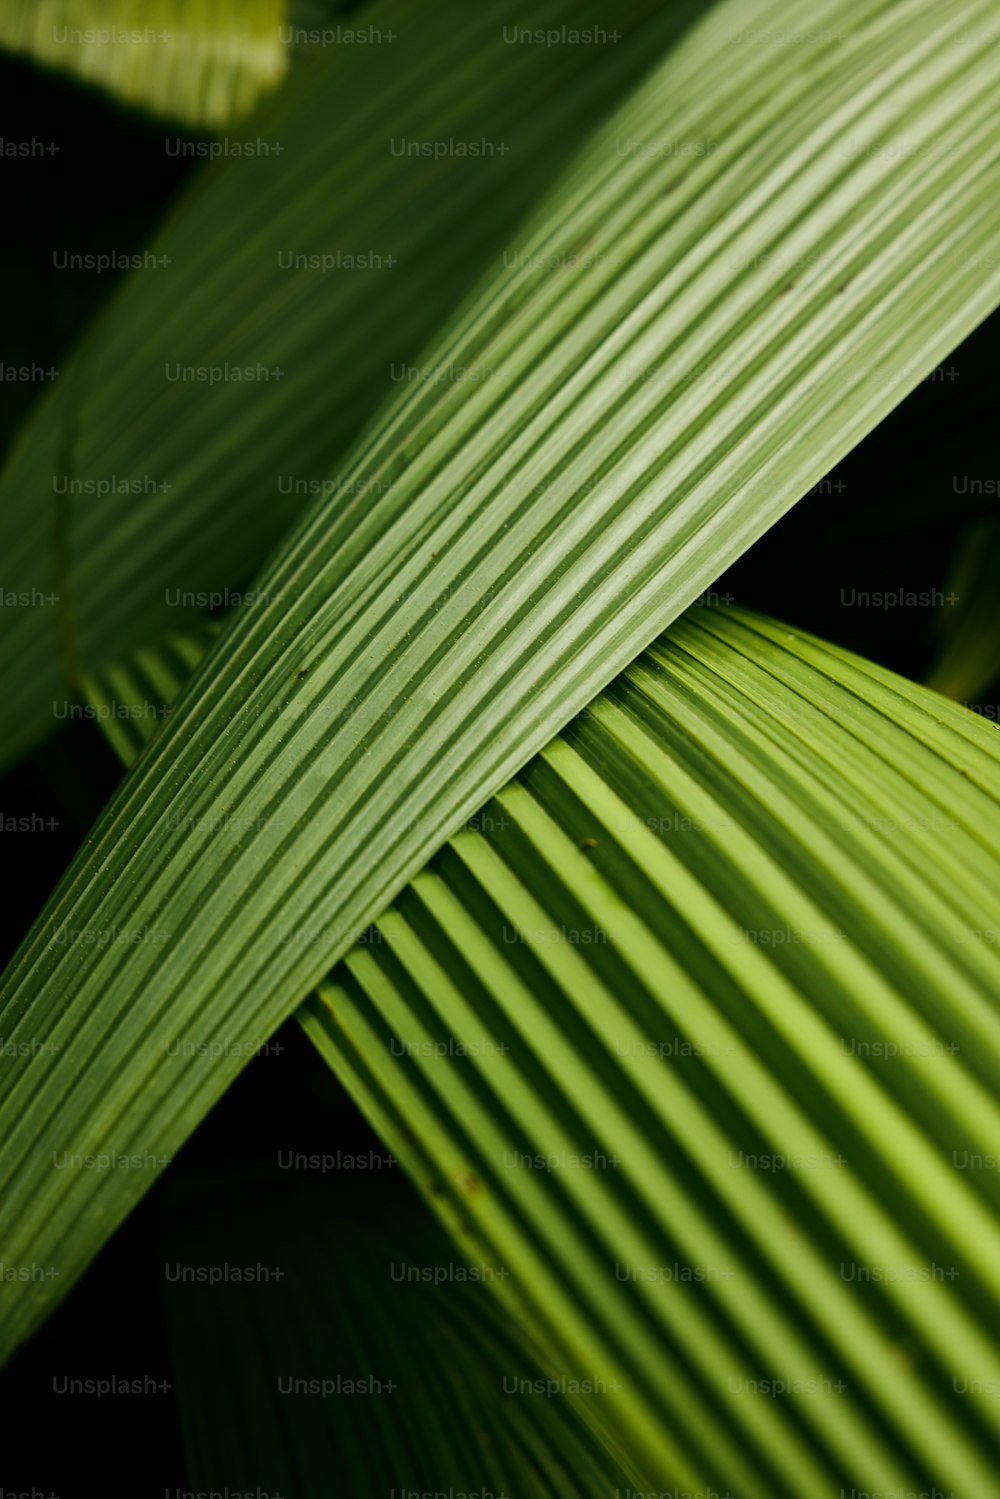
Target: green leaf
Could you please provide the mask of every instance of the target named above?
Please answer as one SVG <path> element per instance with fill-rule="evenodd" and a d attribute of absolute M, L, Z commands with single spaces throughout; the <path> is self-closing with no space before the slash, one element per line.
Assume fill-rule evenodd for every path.
<path fill-rule="evenodd" d="M 594 1373 L 623 1387 L 614 1407 L 619 1441 L 654 1473 L 676 1483 L 677 1450 L 702 1482 L 746 1496 L 864 1491 L 986 1493 L 1000 1417 L 993 1393 L 1000 1351 L 1000 1190 L 994 1164 L 1000 1128 L 1000 818 L 997 732 L 927 691 L 820 642 L 733 609 L 691 611 L 484 809 L 415 880 L 303 1012 L 305 1027 L 461 1243 L 508 1266 L 529 1299 L 525 1322 L 571 1374 Z M 816 1380 L 800 1394 L 751 1393 L 739 1380 Z"/>
<path fill-rule="evenodd" d="M 518 1265 L 517 1282 L 536 1292 L 521 1320 L 548 1327 L 556 1353 L 621 1382 L 628 1364 L 614 1362 L 642 1325 L 644 1297 L 610 1282 L 609 1253 L 628 1243 L 667 1261 L 663 1322 L 671 1345 L 705 1344 L 704 1323 L 683 1313 L 682 1287 L 713 1285 L 720 1315 L 756 1337 L 759 1358 L 780 1347 L 822 1356 L 856 1386 L 843 1349 L 858 1340 L 854 1366 L 896 1394 L 884 1403 L 913 1469 L 944 1483 L 964 1438 L 954 1415 L 926 1434 L 928 1372 L 898 1367 L 901 1349 L 923 1345 L 932 1324 L 937 1357 L 966 1368 L 970 1319 L 945 1315 L 957 1289 L 996 1342 L 997 1230 L 991 1217 L 969 1212 L 933 1157 L 993 1156 L 1000 1039 L 989 1008 L 1000 986 L 1000 870 L 992 852 L 997 832 L 995 732 L 963 734 L 972 721 L 879 669 L 739 612 L 699 609 L 594 705 L 421 874 L 322 993 L 299 1012 L 306 1029 L 469 1255 Z M 814 1073 L 828 1094 L 854 1095 L 867 1150 L 860 1189 L 833 1178 L 816 1197 L 826 1223 L 803 1215 L 801 1194 L 776 1186 L 772 1197 L 719 1180 L 720 1131 L 704 1119 L 723 1120 L 726 1148 L 754 1154 L 858 1153 L 848 1109 L 819 1104 Z M 567 1142 L 633 1160 L 641 1186 L 632 1192 L 582 1170 L 578 1190 L 538 1189 L 501 1166 L 507 1154 L 565 1155 Z M 646 1332 L 653 1374 L 615 1432 L 631 1451 L 645 1399 L 656 1430 L 677 1416 L 670 1361 Z M 843 1262 L 914 1273 L 900 1306 L 857 1310 L 857 1284 L 844 1284 Z M 889 1482 L 894 1458 L 870 1454 L 858 1432 L 842 1433 L 841 1484 Z M 951 966 L 967 944 L 984 948 L 978 1017 L 955 967 L 927 961 L 931 946 L 913 933 L 931 934 Z M 752 1295 L 732 1265 L 756 1252 L 774 1260 L 793 1291 L 791 1312 L 757 1268 Z M 942 783 L 921 739 L 946 752 L 952 774 Z M 709 1395 L 697 1419 L 724 1447 Z M 702 1362 L 725 1373 L 726 1343 L 717 1339 Z M 782 1244 L 791 1210 L 812 1234 Z M 965 795 L 963 766 L 992 797 Z M 747 1472 L 714 1470 L 713 1482 L 747 1483 Z M 979 1249 L 977 1270 L 986 1287 L 969 1286 L 969 1251 Z M 798 1493 L 820 1480 L 809 1466 L 797 1470 Z M 677 1168 L 678 1120 L 692 1177 Z M 847 916 L 831 917 L 831 899 L 847 890 Z M 792 1368 L 775 1359 L 761 1377 L 780 1377 Z M 847 1401 L 830 1391 L 828 1424 Z M 938 1265 L 940 1295 L 920 1278 Z M 831 1305 L 818 1317 L 810 1286 Z M 658 1451 L 674 1478 L 679 1457 Z M 792 1055 L 778 1035 L 797 1037 Z"/>
<path fill-rule="evenodd" d="M 246 114 L 255 102 L 279 83 L 286 70 L 283 0 L 0 0 L 0 45 L 105 88 L 123 101 L 194 126 L 220 128 Z"/>
<path fill-rule="evenodd" d="M 257 582 L 257 597 L 223 633 L 101 819 L 8 971 L 0 1023 L 4 1037 L 26 1044 L 2 1077 L 8 1127 L 0 1167 L 10 1223 L 4 1259 L 53 1263 L 59 1278 L 13 1286 L 0 1346 L 6 1353 L 35 1327 L 236 1074 L 250 1045 L 272 1031 L 437 849 L 907 390 L 993 304 L 999 275 L 974 257 L 1000 228 L 998 57 L 968 40 L 981 5 L 835 3 L 809 12 L 809 38 L 783 48 L 739 43 L 740 27 L 763 24 L 769 13 L 741 2 L 722 6 L 677 46 L 553 191 L 522 240 L 527 257 L 486 280 L 429 362 L 439 376 L 401 392 L 344 467 L 350 483 L 389 486 L 319 502 Z M 214 1066 L 183 1067 L 168 1050 L 176 1040 L 228 1046 Z M 667 144 L 715 139 L 728 148 L 678 160 Z M 790 289 L 784 267 L 795 255 L 812 257 Z M 98 1155 L 140 1161 L 100 1171 L 87 1160 Z M 493 373 L 475 385 L 452 378 L 459 367 Z M 657 145 L 657 154 L 615 148 L 621 140 Z M 63 1151 L 83 1165 L 52 1169 Z"/>
<path fill-rule="evenodd" d="M 110 744 L 126 767 L 131 765 L 165 719 L 177 694 L 218 635 L 218 627 L 208 623 L 197 630 L 170 635 L 156 646 L 140 650 L 130 660 L 81 679 L 81 689 L 91 716 L 100 726 Z"/>
<path fill-rule="evenodd" d="M 637 1488 L 641 1476 L 609 1455 L 575 1413 L 561 1374 L 543 1363 L 515 1320 L 490 1298 L 482 1282 L 508 1284 L 504 1266 L 457 1263 L 447 1237 L 421 1220 L 419 1205 L 386 1191 L 379 1209 L 344 1188 L 284 1191 L 251 1175 L 228 1183 L 221 1203 L 217 1185 L 174 1198 L 177 1213 L 162 1245 L 168 1323 L 191 1484 L 202 1491 L 321 1495 L 335 1484 L 350 1494 L 410 1493 L 518 1495 L 528 1499 L 598 1499 Z M 547 1393 L 519 1393 L 522 1379 Z M 600 1404 L 599 1389 L 576 1403 Z"/>
<path fill-rule="evenodd" d="M 2 756 L 8 762 L 54 729 L 54 708 L 80 680 L 196 618 L 203 608 L 241 602 L 247 580 L 318 493 L 342 510 L 353 498 L 371 502 L 374 481 L 337 465 L 382 396 L 406 385 L 393 375 L 409 368 L 486 264 L 522 250 L 516 226 L 584 136 L 631 88 L 698 7 L 692 0 L 665 9 L 653 0 L 558 0 L 547 8 L 549 24 L 604 22 L 620 41 L 580 46 L 511 46 L 503 38 L 538 18 L 529 0 L 497 0 L 473 7 L 460 0 L 389 0 L 364 12 L 372 42 L 329 47 L 298 65 L 286 87 L 237 134 L 213 143 L 172 142 L 172 149 L 221 153 L 198 177 L 26 427 L 0 481 L 0 550 L 6 606 L 0 648 Z M 410 147 L 487 143 L 476 157 L 405 154 Z"/>

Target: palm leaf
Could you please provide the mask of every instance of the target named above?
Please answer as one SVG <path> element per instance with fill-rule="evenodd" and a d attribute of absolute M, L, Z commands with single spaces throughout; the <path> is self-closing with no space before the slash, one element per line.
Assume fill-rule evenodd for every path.
<path fill-rule="evenodd" d="M 526 1326 L 546 1328 L 554 1368 L 639 1392 L 595 1424 L 674 1483 L 693 1471 L 742 1492 L 814 1492 L 834 1480 L 844 1487 L 984 1483 L 987 1461 L 948 1376 L 987 1383 L 998 1343 L 996 1190 L 948 1167 L 994 1159 L 999 1049 L 994 1005 L 1000 983 L 995 732 L 871 665 L 735 610 L 695 610 L 597 702 L 421 874 L 299 1018 L 473 1261 L 517 1268 L 492 1287 Z M 721 1414 L 730 1376 L 819 1378 L 830 1383 L 800 1440 L 768 1401 L 735 1400 L 728 1428 Z M 817 1168 L 769 1175 L 732 1160 L 813 1157 Z M 605 1155 L 605 1170 L 575 1172 L 560 1165 L 569 1153 Z M 553 1160 L 542 1187 L 512 1161 Z M 865 1405 L 873 1400 L 891 1435 L 875 1441 Z M 149 705 L 158 670 L 130 700 Z"/>
<path fill-rule="evenodd" d="M 170 635 L 156 646 L 140 650 L 128 661 L 81 679 L 81 689 L 87 704 L 110 744 L 126 767 L 132 763 L 164 720 L 176 696 L 218 634 L 218 626 L 206 622 L 200 629 Z"/>
<path fill-rule="evenodd" d="M 305 1027 L 468 1253 L 507 1265 L 530 1301 L 525 1319 L 573 1375 L 595 1371 L 624 1390 L 614 1407 L 617 1438 L 656 1475 L 676 1483 L 677 1454 L 701 1479 L 746 1495 L 908 1490 L 985 1494 L 1000 1417 L 992 1393 L 999 1352 L 1000 1198 L 995 1171 L 1000 1065 L 1000 819 L 997 732 L 930 693 L 833 648 L 736 610 L 690 613 L 493 801 L 412 884 L 303 1011 Z M 767 1380 L 816 1381 L 804 1394 L 773 1398 Z"/>
<path fill-rule="evenodd" d="M 7 598 L 1 647 L 3 757 L 12 759 L 53 728 L 53 707 L 79 680 L 196 618 L 206 598 L 235 604 L 253 572 L 317 493 L 344 504 L 379 492 L 371 481 L 335 467 L 384 392 L 401 389 L 392 372 L 409 368 L 484 265 L 521 249 L 514 238 L 519 220 L 588 129 L 627 94 L 695 8 L 632 0 L 613 8 L 603 0 L 558 0 L 546 7 L 549 24 L 604 22 L 622 28 L 618 45 L 554 48 L 508 45 L 503 37 L 539 15 L 529 0 L 497 0 L 473 8 L 459 0 L 389 0 L 366 11 L 366 25 L 389 42 L 331 48 L 301 64 L 285 88 L 233 138 L 210 147 L 227 153 L 195 180 L 149 250 L 161 264 L 133 272 L 28 424 L 0 482 L 0 541 Z M 493 142 L 497 152 L 472 158 L 395 155 L 411 143 Z"/>
<path fill-rule="evenodd" d="M 6 1258 L 54 1264 L 59 1278 L 13 1287 L 1 1345 L 8 1352 L 48 1311 L 240 1068 L 232 1050 L 211 1068 L 186 1069 L 166 1054 L 171 1041 L 260 1040 L 287 1016 L 437 848 L 883 413 L 993 304 L 997 277 L 970 258 L 998 229 L 996 58 L 967 42 L 979 5 L 839 3 L 808 14 L 836 29 L 775 57 L 732 45 L 733 28 L 768 14 L 742 3 L 722 6 L 680 44 L 547 199 L 525 240 L 532 257 L 486 281 L 430 360 L 435 371 L 494 370 L 478 388 L 434 380 L 400 394 L 345 467 L 349 478 L 390 482 L 383 493 L 318 503 L 258 581 L 260 597 L 224 632 L 98 824 L 9 970 L 0 1022 L 5 1037 L 33 1041 L 4 1074 L 2 1096 L 10 1123 L 0 1166 L 11 1221 Z M 677 163 L 614 151 L 613 140 L 703 140 L 715 130 L 730 150 Z M 790 292 L 771 262 L 746 268 L 778 244 L 814 257 Z M 549 274 L 590 244 L 608 255 L 585 274 Z M 899 147 L 843 156 L 844 130 Z M 139 1156 L 140 1168 L 94 1170 L 92 1155 Z M 51 1161 L 66 1150 L 83 1165 L 53 1172 Z"/>

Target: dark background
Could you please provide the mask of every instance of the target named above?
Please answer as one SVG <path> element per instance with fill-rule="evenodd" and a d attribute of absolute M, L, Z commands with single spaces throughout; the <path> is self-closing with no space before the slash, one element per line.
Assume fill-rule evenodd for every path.
<path fill-rule="evenodd" d="M 181 1178 L 248 1169 L 277 1175 L 277 1149 L 316 1152 L 378 1148 L 366 1125 L 293 1021 L 278 1034 L 281 1050 L 255 1059 L 48 1324 L 0 1377 L 0 1488 L 71 1498 L 85 1493 L 151 1495 L 188 1486 L 175 1395 L 120 1401 L 59 1397 L 52 1391 L 52 1376 L 171 1375 L 162 1308 L 162 1227 Z M 996 510 L 997 500 L 956 495 L 952 475 L 1000 476 L 995 440 L 997 318 L 993 317 L 781 522 L 714 585 L 715 590 L 842 644 L 915 678 L 925 673 L 933 657 L 939 608 L 845 608 L 843 591 L 947 590 L 948 567 L 963 526 Z M 164 152 L 164 129 L 78 85 L 6 57 L 0 59 L 0 137 L 55 141 L 61 149 L 53 158 L 1 159 L 9 230 L 4 242 L 6 299 L 0 357 L 6 364 L 58 364 L 115 287 L 113 274 L 61 276 L 52 268 L 52 249 L 88 252 L 139 250 L 195 163 Z M 8 879 L 3 959 L 12 953 L 122 773 L 95 724 L 77 720 L 0 782 L 0 814 L 37 814 L 57 825 L 46 833 L 2 833 Z M 7 447 L 39 386 L 0 381 L 0 452 Z M 408 1192 L 396 1173 L 392 1187 L 380 1179 L 351 1191 Z M 996 705 L 999 683 L 981 701 Z"/>

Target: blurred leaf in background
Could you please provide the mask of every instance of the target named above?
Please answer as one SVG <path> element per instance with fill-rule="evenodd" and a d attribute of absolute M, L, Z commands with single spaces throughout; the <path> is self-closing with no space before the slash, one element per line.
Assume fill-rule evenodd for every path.
<path fill-rule="evenodd" d="M 0 45 L 105 88 L 121 100 L 192 127 L 221 128 L 241 118 L 265 94 L 276 87 L 288 69 L 283 36 L 285 18 L 284 0 L 0 0 Z"/>

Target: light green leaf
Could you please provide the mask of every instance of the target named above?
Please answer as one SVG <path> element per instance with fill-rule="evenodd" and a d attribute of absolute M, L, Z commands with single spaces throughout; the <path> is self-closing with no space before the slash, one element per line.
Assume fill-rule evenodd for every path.
<path fill-rule="evenodd" d="M 53 705 L 81 680 L 194 619 L 207 607 L 240 603 L 247 581 L 310 501 L 324 494 L 338 510 L 379 493 L 342 463 L 346 448 L 386 392 L 400 392 L 405 373 L 487 263 L 524 250 L 515 226 L 608 108 L 620 102 L 699 6 L 691 0 L 664 9 L 656 0 L 555 0 L 545 8 L 548 25 L 606 23 L 607 43 L 553 47 L 511 44 L 503 40 L 539 17 L 530 0 L 388 0 L 364 11 L 370 42 L 328 47 L 299 65 L 285 88 L 237 134 L 212 144 L 172 142 L 172 148 L 221 154 L 196 180 L 28 424 L 0 482 L 0 552 L 5 603 L 0 650 L 2 758 L 10 761 L 54 727 Z M 482 148 L 478 156 L 406 154 L 412 147 L 446 148 L 450 142 Z"/>
<path fill-rule="evenodd" d="M 958 1402 L 905 1350 L 924 1345 L 958 1375 L 978 1349 L 980 1379 L 998 1351 L 996 1191 L 985 1213 L 940 1162 L 995 1159 L 1000 1036 L 992 1011 L 1000 985 L 997 738 L 927 693 L 831 648 L 734 611 L 698 609 L 593 705 L 422 874 L 301 1016 L 304 1026 L 470 1257 L 519 1266 L 514 1282 L 536 1293 L 511 1309 L 533 1330 L 544 1324 L 572 1376 L 622 1383 L 637 1348 L 647 1349 L 640 1396 L 625 1400 L 611 1430 L 633 1451 L 648 1403 L 651 1431 L 670 1434 L 679 1403 L 670 1358 L 696 1357 L 724 1390 L 734 1335 L 754 1338 L 765 1379 L 790 1373 L 778 1356 L 820 1358 L 852 1391 L 828 1390 L 815 1428 L 838 1432 L 841 1485 L 888 1484 L 895 1458 L 865 1442 L 857 1407 L 876 1389 L 908 1455 L 910 1487 L 958 1481 L 949 1467 L 968 1443 Z M 727 1153 L 828 1157 L 811 1220 L 777 1173 L 770 1195 L 719 1172 Z M 615 1171 L 555 1168 L 544 1188 L 506 1166 L 507 1157 L 590 1152 L 615 1156 Z M 708 1432 L 707 1452 L 727 1447 L 710 1392 L 681 1428 Z M 617 1272 L 628 1244 L 642 1265 L 666 1261 L 651 1288 Z M 709 1285 L 716 1294 L 712 1341 L 684 1300 Z M 775 1262 L 793 1305 L 748 1264 L 756 1250 Z M 794 1493 L 829 1479 L 785 1454 Z M 648 1446 L 673 1483 L 687 1455 Z M 871 1308 L 857 1286 L 865 1266 L 878 1277 Z M 750 1481 L 715 1462 L 707 1470 L 716 1484 Z M 787 1440 L 777 1417 L 763 1432 L 784 1453 Z M 663 1312 L 643 1331 L 649 1296 Z M 633 1163 L 631 1186 L 617 1188 L 624 1161 Z M 811 1234 L 788 1234 L 789 1210 Z M 969 1309 L 990 1331 L 977 1341 Z M 963 766 L 983 790 L 968 795 Z M 694 1176 L 677 1166 L 678 1141 Z M 760 1471 L 774 1458 L 761 1440 Z M 855 1431 L 836 1420 L 849 1406 Z"/>
<path fill-rule="evenodd" d="M 286 70 L 286 50 L 282 40 L 285 16 L 284 0 L 0 0 L 0 45 L 104 87 L 120 99 L 193 126 L 222 127 L 246 114 L 258 99 L 278 84 Z"/>
<path fill-rule="evenodd" d="M 739 37 L 773 17 L 743 0 L 721 6 L 683 40 L 550 195 L 524 239 L 525 259 L 489 278 L 428 362 L 440 376 L 401 392 L 343 470 L 350 483 L 389 486 L 319 503 L 258 581 L 258 596 L 223 633 L 99 823 L 8 971 L 0 1023 L 5 1038 L 28 1043 L 1 1080 L 7 1128 L 0 1169 L 9 1220 L 4 1259 L 53 1263 L 59 1278 L 13 1287 L 0 1345 L 7 1352 L 36 1326 L 241 1067 L 246 1045 L 269 1035 L 443 842 L 891 406 L 994 302 L 999 275 L 974 257 L 1000 229 L 998 56 L 968 40 L 985 9 L 971 0 L 942 11 L 929 0 L 782 8 L 785 25 L 810 24 L 808 38 L 776 48 Z M 184 1067 L 168 1051 L 175 1039 L 231 1045 L 215 1066 Z M 711 141 L 728 148 L 678 160 L 668 143 Z M 492 373 L 476 385 L 452 379 L 458 367 Z M 787 257 L 813 257 L 789 286 Z M 96 1170 L 94 1156 L 140 1161 Z M 626 141 L 657 145 L 657 154 L 616 147 Z"/>
<path fill-rule="evenodd" d="M 817 641 L 732 609 L 691 611 L 483 810 L 416 879 L 302 1013 L 309 1033 L 462 1244 L 504 1263 L 530 1298 L 525 1322 L 573 1375 L 597 1374 L 623 1390 L 612 1404 L 622 1445 L 670 1484 L 679 1452 L 704 1483 L 745 1495 L 933 1491 L 986 1495 L 1000 1417 L 993 1392 L 1000 1355 L 1000 1191 L 995 1170 L 1000 1072 L 1000 743 L 994 730 L 923 689 Z M 770 1380 L 816 1382 L 775 1397 Z"/>

